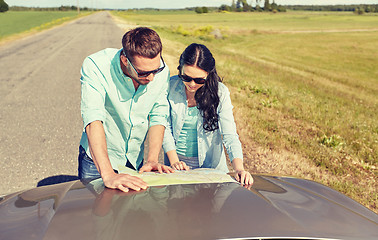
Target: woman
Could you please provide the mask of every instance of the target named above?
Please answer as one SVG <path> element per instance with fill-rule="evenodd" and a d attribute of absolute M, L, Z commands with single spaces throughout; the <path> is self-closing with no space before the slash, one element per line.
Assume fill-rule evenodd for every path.
<path fill-rule="evenodd" d="M 236 127 L 233 116 L 230 95 L 227 87 L 222 82 L 216 71 L 215 64 L 215 60 L 207 47 L 203 45 L 193 43 L 187 47 L 180 57 L 178 69 L 180 73 L 176 76 L 171 77 L 168 98 L 170 105 L 170 117 L 166 129 L 163 143 L 163 147 L 165 152 L 165 164 L 170 165 L 177 170 L 187 170 L 191 168 L 212 168 L 228 172 L 223 144 L 227 150 L 230 159 L 235 172 L 235 176 L 236 180 L 245 185 L 250 185 L 254 182 L 252 176 L 244 170 L 242 148 L 236 131 Z"/>

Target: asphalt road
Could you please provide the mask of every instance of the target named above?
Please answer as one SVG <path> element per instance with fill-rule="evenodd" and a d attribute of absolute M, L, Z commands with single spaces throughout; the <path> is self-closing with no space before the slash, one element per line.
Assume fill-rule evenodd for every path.
<path fill-rule="evenodd" d="M 0 47 L 0 84 L 0 157 L 1 161 L 0 170 L 0 195 L 31 188 L 50 181 L 68 180 L 77 176 L 77 163 L 78 147 L 82 130 L 82 121 L 80 113 L 80 70 L 82 62 L 87 55 L 107 47 L 120 48 L 123 32 L 113 21 L 108 12 L 100 12 L 50 30 L 9 43 Z"/>

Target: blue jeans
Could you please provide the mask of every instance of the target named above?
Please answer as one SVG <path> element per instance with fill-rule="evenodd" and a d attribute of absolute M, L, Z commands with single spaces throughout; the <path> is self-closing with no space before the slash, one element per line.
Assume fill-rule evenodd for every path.
<path fill-rule="evenodd" d="M 78 176 L 80 180 L 87 182 L 101 177 L 101 176 L 96 167 L 93 161 L 86 153 L 85 149 L 81 146 L 79 147 L 78 166 Z"/>
<path fill-rule="evenodd" d="M 78 178 L 84 182 L 89 182 L 95 179 L 100 178 L 101 178 L 101 176 L 96 167 L 93 161 L 86 153 L 85 149 L 81 146 L 79 148 L 79 153 L 78 160 L 79 164 L 78 169 Z M 127 159 L 126 166 L 127 167 L 136 170 L 128 160 Z M 138 167 L 138 171 L 140 168 L 143 164 L 142 164 Z M 117 173 L 119 172 L 115 170 L 113 170 Z"/>

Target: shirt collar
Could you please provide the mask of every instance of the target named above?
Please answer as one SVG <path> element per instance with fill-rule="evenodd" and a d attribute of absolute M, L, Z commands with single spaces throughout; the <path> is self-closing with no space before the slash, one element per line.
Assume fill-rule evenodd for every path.
<path fill-rule="evenodd" d="M 175 88 L 175 92 L 177 92 L 181 94 L 184 94 L 185 92 L 185 86 L 181 79 L 180 79 L 177 74 L 176 76 L 173 77 L 176 78 L 177 84 Z M 183 95 L 186 96 L 186 95 L 187 94 Z"/>
<path fill-rule="evenodd" d="M 134 95 L 136 91 L 132 79 L 123 73 L 121 66 L 120 54 L 122 53 L 122 49 L 120 49 L 115 56 L 112 61 L 112 71 L 114 71 L 114 74 L 111 74 L 117 79 L 115 79 L 119 84 L 123 86 L 124 87 L 117 87 L 118 96 L 120 101 L 124 102 L 130 99 L 130 95 Z M 137 90 L 138 93 L 142 94 L 146 92 L 147 90 L 148 85 L 140 85 Z"/>

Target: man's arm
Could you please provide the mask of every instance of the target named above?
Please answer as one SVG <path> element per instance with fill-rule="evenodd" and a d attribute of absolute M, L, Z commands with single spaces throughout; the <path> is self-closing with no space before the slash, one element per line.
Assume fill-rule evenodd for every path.
<path fill-rule="evenodd" d="M 148 139 L 149 149 L 146 164 L 140 169 L 140 173 L 155 170 L 159 171 L 161 173 L 165 172 L 167 173 L 174 172 L 173 169 L 163 164 L 158 163 L 158 159 L 160 151 L 162 147 L 163 139 L 164 138 L 165 126 L 169 112 L 169 105 L 167 97 L 168 93 L 169 71 L 166 74 L 166 81 L 162 82 L 162 86 L 161 91 L 152 108 L 149 114 L 149 122 L 150 126 L 148 132 Z"/>
<path fill-rule="evenodd" d="M 115 173 L 111 165 L 108 155 L 104 128 L 101 121 L 94 121 L 86 126 L 86 133 L 88 138 L 88 142 L 92 158 L 103 180 L 105 186 L 109 188 L 115 189 L 119 189 L 122 191 L 127 192 L 131 189 L 138 191 L 142 189 L 147 189 L 147 184 L 143 180 L 137 177 L 131 176 L 127 174 L 119 174 Z"/>
<path fill-rule="evenodd" d="M 147 157 L 147 161 L 145 165 L 140 169 L 140 173 L 144 172 L 148 172 L 152 170 L 156 170 L 160 172 L 161 173 L 165 172 L 168 173 L 174 172 L 175 171 L 171 168 L 162 164 L 158 163 L 158 159 L 159 155 L 162 145 L 164 135 L 165 127 L 162 125 L 154 125 L 149 128 L 148 137 L 149 148 Z"/>
<path fill-rule="evenodd" d="M 148 139 L 149 145 L 149 149 L 147 157 L 147 162 L 158 162 L 158 159 L 162 144 L 164 135 L 165 127 L 162 125 L 156 125 L 151 127 L 150 126 Z"/>

